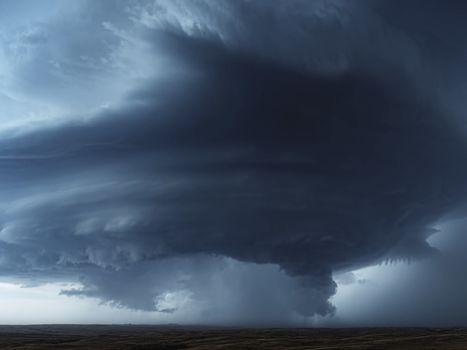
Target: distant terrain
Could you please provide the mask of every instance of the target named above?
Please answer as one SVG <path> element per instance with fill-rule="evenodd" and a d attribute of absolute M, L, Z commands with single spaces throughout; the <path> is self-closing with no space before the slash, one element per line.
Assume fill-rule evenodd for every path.
<path fill-rule="evenodd" d="M 115 326 L 45 325 L 43 326 L 0 326 L 0 349 L 76 349 L 93 349 L 164 350 L 187 349 L 312 349 L 318 350 L 373 349 L 402 349 L 407 350 L 420 349 L 467 349 L 467 329 L 387 328 L 329 329 L 229 329 L 194 327 L 164 326 Z"/>

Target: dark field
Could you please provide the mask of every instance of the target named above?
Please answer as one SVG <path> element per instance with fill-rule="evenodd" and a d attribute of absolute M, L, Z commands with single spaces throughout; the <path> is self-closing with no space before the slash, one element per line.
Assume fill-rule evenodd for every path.
<path fill-rule="evenodd" d="M 340 349 L 444 349 L 467 349 L 467 329 L 388 329 L 224 329 L 188 327 L 128 326 L 60 326 L 0 326 L 0 349 L 132 349 L 137 350 L 208 349 Z"/>

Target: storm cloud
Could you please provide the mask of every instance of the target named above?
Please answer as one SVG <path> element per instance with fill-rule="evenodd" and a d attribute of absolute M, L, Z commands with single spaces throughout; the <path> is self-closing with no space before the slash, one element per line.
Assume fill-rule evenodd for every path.
<path fill-rule="evenodd" d="M 2 35 L 3 56 L 23 55 L 27 46 L 27 60 L 13 60 L 14 74 L 0 93 L 9 96 L 13 113 L 21 113 L 17 106 L 44 106 L 40 120 L 27 118 L 8 127 L 0 139 L 0 271 L 3 276 L 23 281 L 78 280 L 83 287 L 63 291 L 65 295 L 96 297 L 117 306 L 169 313 L 184 305 L 169 303 L 166 298 L 194 298 L 212 312 L 223 300 L 236 302 L 237 308 L 227 308 L 233 322 L 277 322 L 289 312 L 307 316 L 333 314 L 334 308 L 328 299 L 337 291 L 332 272 L 356 269 L 386 260 L 408 260 L 436 257 L 439 253 L 426 242 L 438 221 L 466 205 L 467 191 L 467 150 L 461 113 L 465 54 L 461 41 L 466 29 L 461 17 L 466 6 L 457 1 L 426 1 L 420 13 L 420 2 L 259 1 L 192 1 L 84 2 L 67 14 L 71 21 L 50 19 L 14 36 Z M 241 283 L 226 289 L 225 273 Z M 90 22 L 97 33 L 80 37 Z M 48 119 L 47 110 L 58 114 Z M 0 117 L 8 121 L 8 110 Z M 281 299 L 280 307 L 270 310 Z"/>

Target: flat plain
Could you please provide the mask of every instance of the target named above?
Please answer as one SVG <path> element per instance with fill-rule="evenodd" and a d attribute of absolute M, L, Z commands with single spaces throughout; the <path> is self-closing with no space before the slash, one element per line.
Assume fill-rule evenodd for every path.
<path fill-rule="evenodd" d="M 434 328 L 367 328 L 345 329 L 253 329 L 164 326 L 147 326 L 125 325 L 112 326 L 94 325 L 44 325 L 40 326 L 0 326 L 0 349 L 33 350 L 57 349 L 142 350 L 164 350 L 187 349 L 193 350 L 232 349 L 301 349 L 328 350 L 373 349 L 378 350 L 397 349 L 410 350 L 421 349 L 425 350 L 438 349 L 446 350 L 453 349 L 467 349 L 467 329 L 461 328 L 442 329 Z"/>

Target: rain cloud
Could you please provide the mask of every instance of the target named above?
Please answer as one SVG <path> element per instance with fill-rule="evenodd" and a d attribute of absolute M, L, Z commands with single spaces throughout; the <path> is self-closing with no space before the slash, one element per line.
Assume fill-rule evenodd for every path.
<path fill-rule="evenodd" d="M 336 310 L 328 299 L 337 292 L 332 272 L 347 271 L 387 260 L 410 260 L 435 257 L 440 253 L 425 241 L 435 232 L 436 223 L 465 205 L 467 194 L 467 148 L 462 117 L 463 69 L 460 64 L 465 57 L 460 30 L 466 31 L 461 16 L 467 9 L 460 1 L 427 1 L 421 14 L 419 2 L 267 1 L 191 1 L 81 2 L 61 18 L 30 19 L 29 27 L 4 30 L 0 62 L 11 74 L 0 91 L 10 103 L 0 117 L 10 123 L 0 134 L 0 274 L 17 281 L 71 280 L 81 283 L 81 287 L 62 291 L 65 295 L 95 297 L 118 307 L 172 313 L 193 299 L 206 310 L 206 320 L 216 320 L 215 310 L 225 308 L 232 322 L 279 322 L 292 312 L 301 316 L 332 315 Z M 10 120 L 7 113 L 30 114 L 39 108 L 41 116 Z M 86 31 L 91 22 L 96 34 Z"/>

